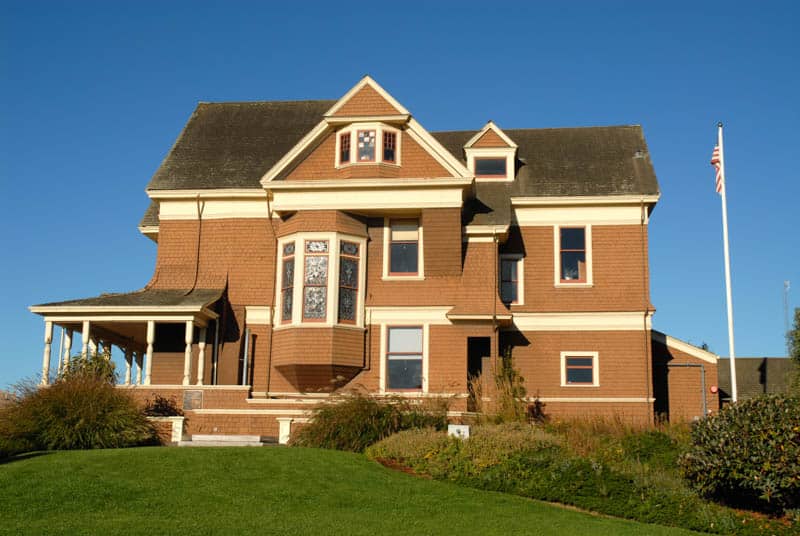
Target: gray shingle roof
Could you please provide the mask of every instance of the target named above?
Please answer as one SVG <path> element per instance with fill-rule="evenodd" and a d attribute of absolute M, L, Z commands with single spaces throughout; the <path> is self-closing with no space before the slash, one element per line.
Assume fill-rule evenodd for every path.
<path fill-rule="evenodd" d="M 513 183 L 493 184 L 482 183 L 476 186 L 477 197 L 465 209 L 465 223 L 504 224 L 510 220 L 510 197 L 658 194 L 659 188 L 640 125 L 544 129 L 513 129 L 504 131 L 518 146 L 517 178 Z M 309 131 L 321 120 L 323 115 L 336 101 L 303 101 L 232 103 L 200 103 L 177 140 L 148 185 L 149 190 L 170 189 L 259 188 L 262 176 Z M 431 132 L 435 138 L 458 159 L 464 160 L 463 146 L 477 131 Z M 140 224 L 157 226 L 157 206 L 152 203 Z"/>
<path fill-rule="evenodd" d="M 157 226 L 159 225 L 159 202 L 152 199 L 147 209 L 140 222 L 140 227 Z"/>
<path fill-rule="evenodd" d="M 739 399 L 747 399 L 764 394 L 779 393 L 787 393 L 793 372 L 793 364 L 791 359 L 774 357 L 736 357 L 737 394 Z M 718 365 L 718 380 L 722 397 L 730 396 L 731 388 L 730 362 L 729 358 L 720 358 Z"/>
<path fill-rule="evenodd" d="M 184 306 L 201 308 L 217 301 L 223 295 L 223 289 L 195 289 L 190 292 L 186 290 L 160 289 L 145 289 L 127 293 L 102 294 L 96 297 L 41 304 L 32 307 L 64 307 L 68 306 L 81 307 L 148 307 L 152 306 L 163 307 L 171 307 Z"/>
<path fill-rule="evenodd" d="M 230 103 L 199 103 L 177 140 L 148 185 L 148 189 L 261 188 L 260 179 L 272 166 L 321 120 L 323 114 L 336 102 L 334 100 L 307 101 Z"/>

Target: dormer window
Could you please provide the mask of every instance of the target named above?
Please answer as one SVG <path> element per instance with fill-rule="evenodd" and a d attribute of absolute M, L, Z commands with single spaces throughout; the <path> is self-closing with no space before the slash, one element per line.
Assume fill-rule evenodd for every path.
<path fill-rule="evenodd" d="M 337 167 L 361 164 L 369 164 L 382 163 L 399 165 L 400 155 L 400 143 L 401 139 L 398 131 L 381 123 L 361 123 L 340 131 L 336 140 Z"/>
<path fill-rule="evenodd" d="M 476 157 L 474 161 L 475 163 L 475 173 L 476 177 L 492 177 L 505 178 L 507 175 L 507 160 L 505 156 L 503 157 L 494 158 L 488 157 Z"/>

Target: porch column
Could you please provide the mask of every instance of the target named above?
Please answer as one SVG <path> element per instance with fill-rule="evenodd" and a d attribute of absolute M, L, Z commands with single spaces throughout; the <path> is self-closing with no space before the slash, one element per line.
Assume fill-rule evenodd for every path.
<path fill-rule="evenodd" d="M 43 356 L 42 372 L 41 385 L 49 385 L 49 375 L 51 355 L 51 347 L 53 331 L 53 323 L 50 321 L 45 321 L 44 349 Z"/>
<path fill-rule="evenodd" d="M 129 385 L 131 384 L 133 353 L 132 349 L 129 347 L 125 349 L 125 361 L 126 365 L 124 381 L 124 385 Z"/>
<path fill-rule="evenodd" d="M 184 366 L 183 385 L 190 385 L 191 364 L 191 360 L 193 336 L 193 327 L 194 329 L 193 321 L 189 320 L 185 324 L 185 349 Z"/>
<path fill-rule="evenodd" d="M 69 366 L 71 355 L 72 344 L 73 336 L 73 330 L 66 330 L 65 336 L 64 347 L 64 351 L 62 359 L 62 370 L 67 370 Z"/>
<path fill-rule="evenodd" d="M 90 321 L 82 321 L 82 346 L 81 355 L 83 359 L 86 359 L 88 355 L 88 348 L 90 336 Z"/>
<path fill-rule="evenodd" d="M 110 342 L 106 341 L 101 341 L 103 355 L 106 356 L 106 359 L 109 360 L 111 359 L 112 345 Z"/>
<path fill-rule="evenodd" d="M 148 320 L 147 323 L 146 340 L 147 344 L 146 355 L 146 368 L 145 372 L 144 385 L 150 385 L 151 383 L 152 360 L 153 354 L 153 347 L 155 336 L 155 322 L 152 320 Z"/>
<path fill-rule="evenodd" d="M 135 355 L 136 363 L 136 385 L 142 385 L 142 379 L 143 357 L 143 351 L 137 351 Z"/>
<path fill-rule="evenodd" d="M 88 344 L 89 353 L 92 357 L 96 357 L 98 352 L 98 344 L 96 339 L 90 337 Z"/>
<path fill-rule="evenodd" d="M 200 329 L 198 346 L 199 348 L 198 356 L 197 377 L 197 385 L 203 385 L 204 370 L 205 362 L 206 336 L 207 332 L 205 327 Z"/>

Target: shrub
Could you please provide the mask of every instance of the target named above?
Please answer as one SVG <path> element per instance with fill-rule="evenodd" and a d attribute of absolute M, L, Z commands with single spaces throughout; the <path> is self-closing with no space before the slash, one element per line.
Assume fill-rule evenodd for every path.
<path fill-rule="evenodd" d="M 98 362 L 106 359 L 102 355 L 75 359 L 70 364 L 70 368 L 48 387 L 39 387 L 32 384 L 23 384 L 17 388 L 19 396 L 11 405 L 4 409 L 0 433 L 0 445 L 10 445 L 15 453 L 31 450 L 57 450 L 124 447 L 154 443 L 156 438 L 154 430 L 130 395 L 126 392 L 115 388 L 113 384 L 113 368 Z"/>
<path fill-rule="evenodd" d="M 477 412 L 490 422 L 498 423 L 507 422 L 524 422 L 528 420 L 546 421 L 543 410 L 544 404 L 537 398 L 534 404 L 528 405 L 526 398 L 527 393 L 524 383 L 524 379 L 515 366 L 510 349 L 498 360 L 496 369 L 492 374 L 482 373 L 469 379 L 469 389 L 471 394 L 469 404 Z"/>
<path fill-rule="evenodd" d="M 400 430 L 433 426 L 441 428 L 446 427 L 446 404 L 439 409 L 422 406 L 413 406 L 408 402 L 399 398 L 379 399 L 355 393 L 342 395 L 335 401 L 316 408 L 310 422 L 300 430 L 290 441 L 291 445 L 361 452 L 367 447 Z"/>
<path fill-rule="evenodd" d="M 697 422 L 692 429 L 690 450 L 680 460 L 686 478 L 704 495 L 721 499 L 728 503 L 771 512 L 800 507 L 800 398 L 772 395 L 739 402 L 725 407 L 719 414 Z"/>
<path fill-rule="evenodd" d="M 155 395 L 153 399 L 148 399 L 143 409 L 144 416 L 157 417 L 183 416 L 183 411 L 178 407 L 178 403 L 174 397 L 167 398 L 160 395 Z"/>

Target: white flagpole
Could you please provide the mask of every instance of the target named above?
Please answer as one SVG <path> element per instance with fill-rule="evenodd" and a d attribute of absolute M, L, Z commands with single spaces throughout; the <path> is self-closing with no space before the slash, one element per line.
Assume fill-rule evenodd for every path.
<path fill-rule="evenodd" d="M 727 208 L 727 202 L 726 198 L 727 184 L 725 173 L 724 161 L 723 138 L 723 125 L 720 121 L 718 124 L 718 140 L 720 167 L 720 171 L 722 179 L 722 186 L 721 193 L 723 226 L 725 270 L 728 326 L 729 353 L 731 384 L 731 401 L 735 403 L 737 400 L 737 382 L 735 360 L 733 314 L 731 286 L 729 244 L 728 237 Z"/>

